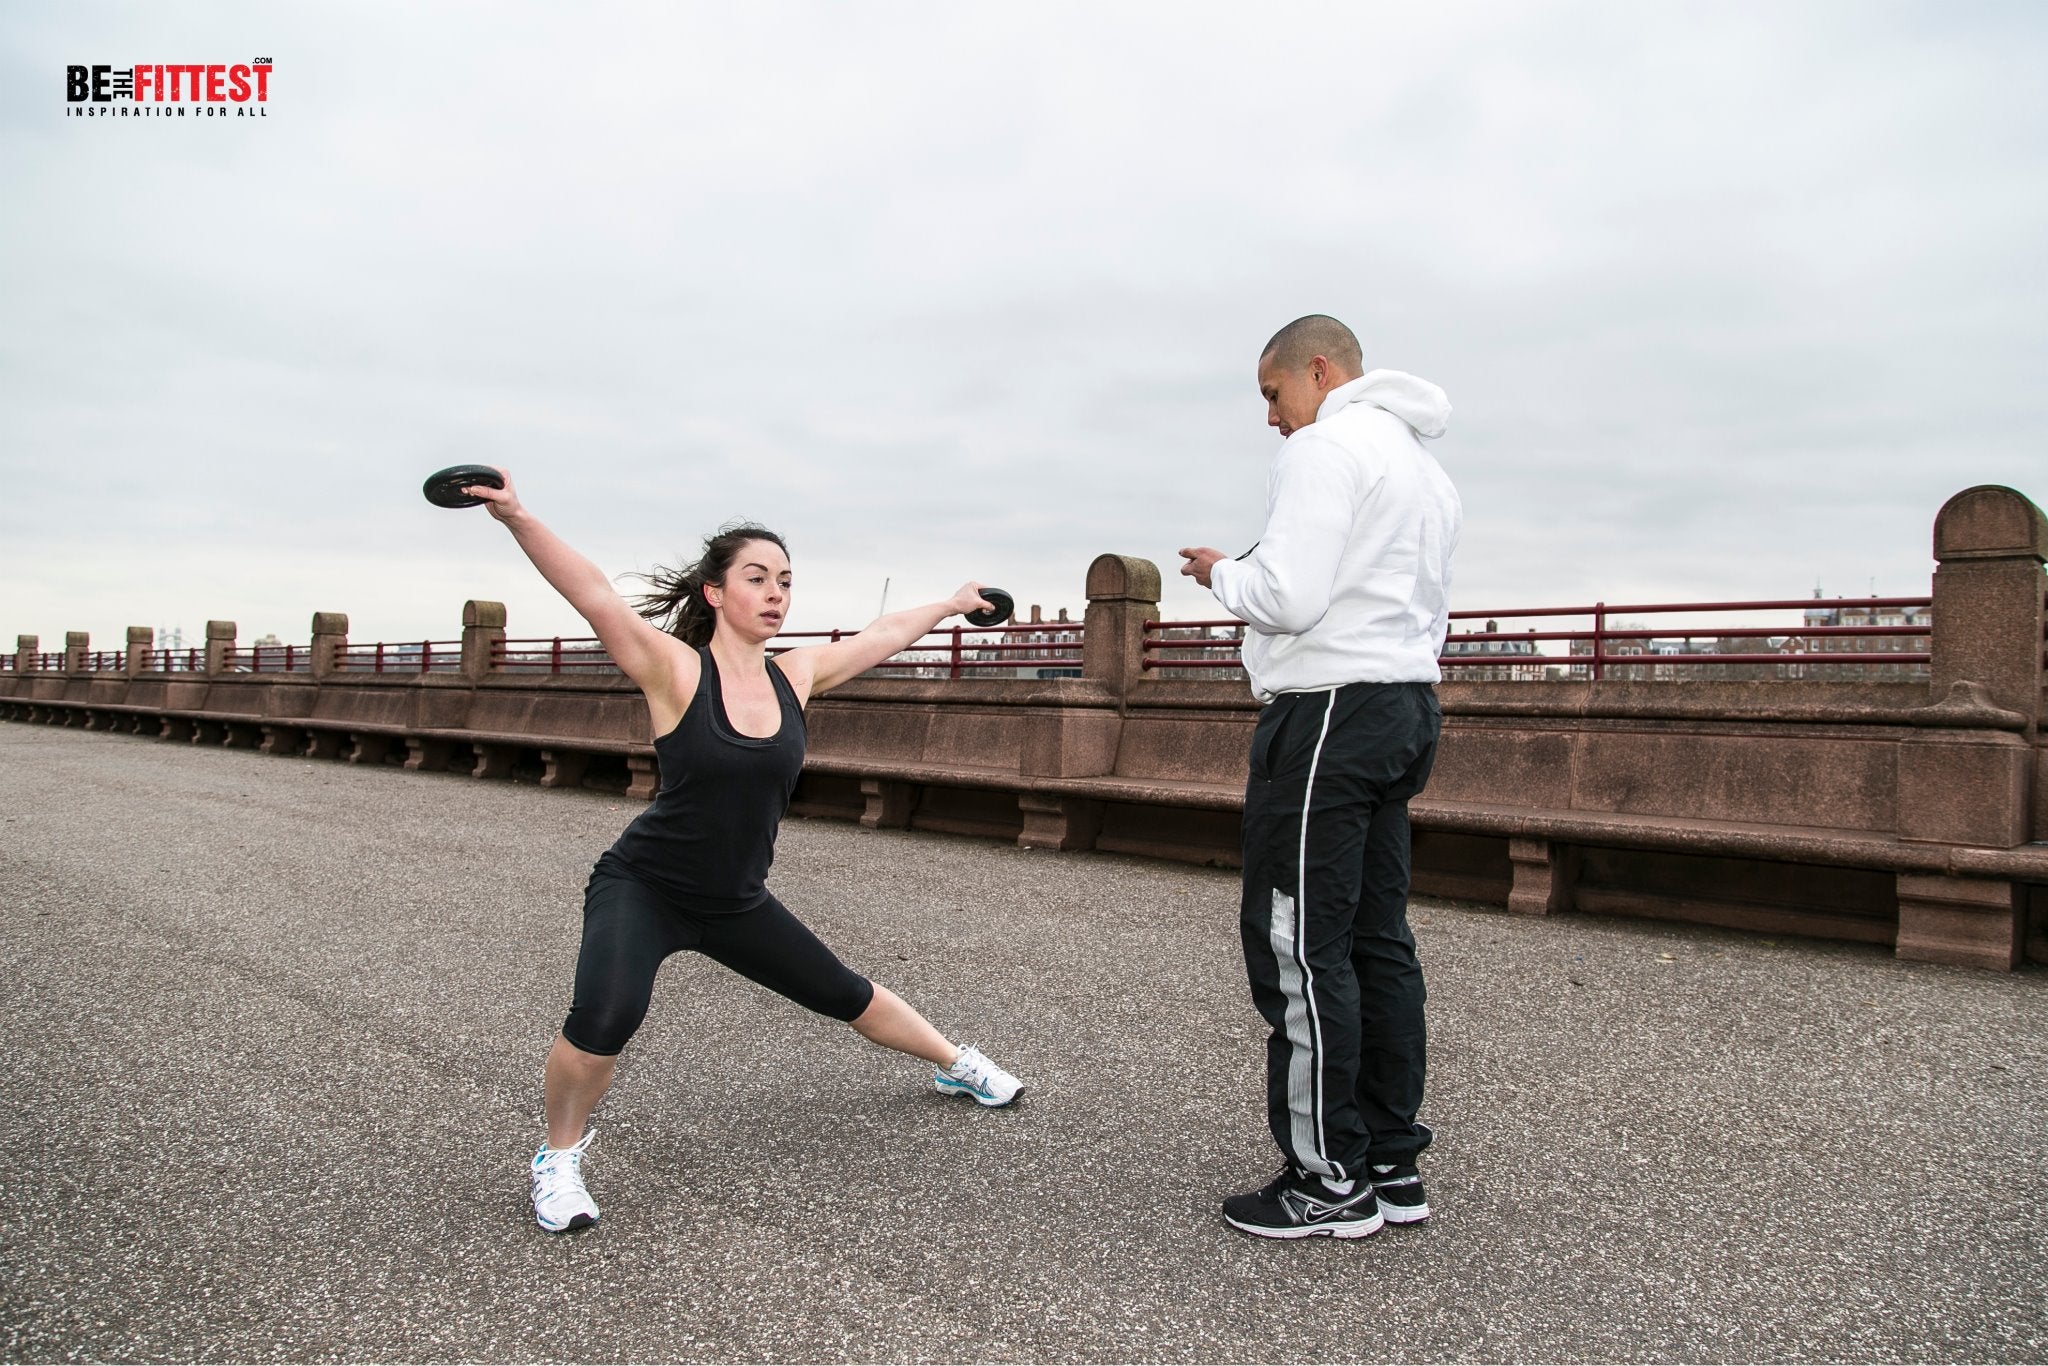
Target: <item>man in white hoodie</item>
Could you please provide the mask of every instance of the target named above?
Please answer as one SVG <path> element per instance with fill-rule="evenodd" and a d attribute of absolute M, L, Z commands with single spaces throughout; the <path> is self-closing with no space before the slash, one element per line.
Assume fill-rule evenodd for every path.
<path fill-rule="evenodd" d="M 1432 1134 L 1416 1120 L 1425 1080 L 1424 984 L 1406 914 L 1411 852 L 1407 805 L 1428 779 L 1442 720 L 1433 689 L 1446 630 L 1451 564 L 1463 517 L 1456 489 L 1420 441 L 1444 432 L 1450 404 L 1437 386 L 1389 369 L 1363 373 L 1358 341 L 1337 319 L 1314 314 L 1283 327 L 1261 354 L 1257 375 L 1271 424 L 1285 439 L 1270 472 L 1266 529 L 1252 550 L 1234 560 L 1209 547 L 1184 548 L 1182 572 L 1212 590 L 1223 607 L 1248 623 L 1242 658 L 1262 708 L 1253 738 L 1244 814 L 1241 931 L 1254 1002 L 1268 1023 L 1269 1124 L 1287 1164 L 1270 1184 L 1224 1201 L 1227 1222 L 1258 1236 L 1363 1238 L 1387 1222 L 1416 1223 L 1430 1214 L 1415 1161 Z"/>

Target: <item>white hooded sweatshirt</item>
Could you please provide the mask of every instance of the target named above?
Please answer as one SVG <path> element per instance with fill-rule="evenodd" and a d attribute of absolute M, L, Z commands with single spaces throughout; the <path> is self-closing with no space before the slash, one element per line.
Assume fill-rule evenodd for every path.
<path fill-rule="evenodd" d="M 1439 682 L 1438 659 L 1447 631 L 1452 562 L 1462 523 L 1462 505 L 1450 480 L 1417 438 L 1435 438 L 1445 431 L 1451 408 L 1442 389 L 1410 375 L 1382 368 L 1330 390 L 1312 422 L 1286 439 L 1270 471 L 1267 525 L 1254 550 L 1241 560 L 1218 562 L 1211 571 L 1212 591 L 1225 609 L 1249 623 L 1242 654 L 1254 694 L 1264 703 L 1281 693 L 1322 690 L 1356 682 Z"/>

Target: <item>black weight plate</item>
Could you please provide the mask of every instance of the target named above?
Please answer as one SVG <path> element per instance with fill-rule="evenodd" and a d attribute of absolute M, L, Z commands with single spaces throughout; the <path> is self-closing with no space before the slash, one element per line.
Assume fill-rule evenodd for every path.
<path fill-rule="evenodd" d="M 433 504 L 446 508 L 463 508 L 481 505 L 485 500 L 462 492 L 463 487 L 480 485 L 498 489 L 504 486 L 503 478 L 494 468 L 480 465 L 459 465 L 438 471 L 429 477 L 423 485 L 424 496 Z"/>
<path fill-rule="evenodd" d="M 1014 600 L 1010 594 L 998 588 L 984 587 L 980 591 L 983 598 L 993 605 L 993 611 L 978 610 L 965 614 L 965 621 L 975 627 L 992 627 L 1001 624 L 1010 619 L 1014 610 Z"/>

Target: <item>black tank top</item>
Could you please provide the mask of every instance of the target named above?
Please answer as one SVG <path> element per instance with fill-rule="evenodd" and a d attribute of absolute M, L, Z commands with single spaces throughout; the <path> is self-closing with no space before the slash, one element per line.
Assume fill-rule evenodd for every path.
<path fill-rule="evenodd" d="M 778 825 L 787 808 L 803 763 L 806 736 L 804 717 L 792 686 L 772 660 L 766 667 L 780 703 L 781 723 L 774 737 L 756 738 L 739 734 L 727 720 L 717 666 L 708 649 L 700 647 L 700 682 L 677 727 L 654 742 L 661 785 L 651 805 L 628 826 L 609 852 L 645 880 L 699 913 L 736 913 L 754 908 L 766 897 L 765 876 L 772 861 Z"/>

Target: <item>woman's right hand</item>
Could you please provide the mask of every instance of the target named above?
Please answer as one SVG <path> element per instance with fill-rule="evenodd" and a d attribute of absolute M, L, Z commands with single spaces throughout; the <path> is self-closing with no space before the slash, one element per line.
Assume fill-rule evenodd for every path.
<path fill-rule="evenodd" d="M 961 587 L 952 598 L 947 601 L 948 615 L 969 613 L 975 611 L 992 609 L 992 605 L 980 594 L 983 586 L 979 581 L 971 581 Z"/>
<path fill-rule="evenodd" d="M 493 467 L 504 481 L 503 488 L 495 489 L 485 485 L 468 485 L 461 490 L 465 494 L 483 499 L 491 515 L 501 522 L 508 522 L 523 510 L 509 473 L 502 467 Z"/>

